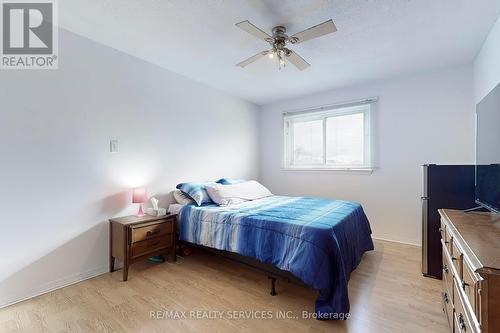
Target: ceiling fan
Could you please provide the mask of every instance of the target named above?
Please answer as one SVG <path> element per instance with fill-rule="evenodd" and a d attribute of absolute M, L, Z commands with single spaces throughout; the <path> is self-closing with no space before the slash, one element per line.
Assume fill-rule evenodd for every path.
<path fill-rule="evenodd" d="M 237 23 L 236 26 L 254 36 L 270 44 L 272 49 L 263 51 L 237 64 L 240 67 L 244 67 L 267 55 L 270 58 L 277 57 L 279 64 L 279 69 L 285 66 L 285 58 L 300 70 L 304 70 L 311 65 L 295 52 L 286 47 L 289 44 L 297 44 L 337 31 L 337 29 L 332 19 L 290 36 L 286 35 L 286 28 L 283 26 L 277 26 L 272 29 L 272 37 L 268 34 L 251 23 L 247 20 Z"/>

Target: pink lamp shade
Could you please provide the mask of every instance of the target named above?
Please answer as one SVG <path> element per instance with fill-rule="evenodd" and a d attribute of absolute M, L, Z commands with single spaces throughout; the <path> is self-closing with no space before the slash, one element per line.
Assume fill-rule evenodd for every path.
<path fill-rule="evenodd" d="M 139 209 L 137 215 L 138 216 L 144 216 L 144 213 L 142 208 L 142 204 L 146 202 L 148 198 L 147 197 L 147 193 L 145 188 L 135 188 L 133 191 L 132 199 L 132 203 L 138 203 L 139 205 Z"/>
<path fill-rule="evenodd" d="M 135 188 L 133 191 L 132 203 L 145 203 L 147 200 L 147 196 L 146 189 L 142 188 Z"/>

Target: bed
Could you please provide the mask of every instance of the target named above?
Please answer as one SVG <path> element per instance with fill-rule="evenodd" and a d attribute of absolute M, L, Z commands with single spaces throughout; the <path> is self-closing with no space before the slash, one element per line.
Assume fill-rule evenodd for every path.
<path fill-rule="evenodd" d="M 347 286 L 351 272 L 356 268 L 365 252 L 374 249 L 371 237 L 371 229 L 367 218 L 360 204 L 348 201 L 301 197 L 270 196 L 264 198 L 224 207 L 211 204 L 199 206 L 193 205 L 185 205 L 180 212 L 180 225 L 179 236 L 181 241 L 235 253 L 244 256 L 254 258 L 263 263 L 270 264 L 284 271 L 290 272 L 304 283 L 318 291 L 315 309 L 318 318 L 328 319 L 349 313 L 349 303 Z"/>

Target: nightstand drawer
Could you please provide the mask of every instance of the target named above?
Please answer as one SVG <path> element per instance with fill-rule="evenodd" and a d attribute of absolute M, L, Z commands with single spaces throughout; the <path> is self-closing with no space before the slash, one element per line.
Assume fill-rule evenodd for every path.
<path fill-rule="evenodd" d="M 139 242 L 133 243 L 131 246 L 131 256 L 132 258 L 136 257 L 164 248 L 172 246 L 173 242 L 173 238 L 170 234 L 166 236 L 162 236 L 153 238 Z"/>
<path fill-rule="evenodd" d="M 131 242 L 134 243 L 142 241 L 156 237 L 173 233 L 173 225 L 174 221 L 172 219 L 171 221 L 145 226 L 137 227 L 133 227 L 131 230 L 132 235 L 131 236 Z"/>

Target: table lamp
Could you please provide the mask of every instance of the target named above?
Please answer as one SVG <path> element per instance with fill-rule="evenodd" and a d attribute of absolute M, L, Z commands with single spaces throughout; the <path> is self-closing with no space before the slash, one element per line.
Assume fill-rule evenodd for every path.
<path fill-rule="evenodd" d="M 147 201 L 147 196 L 146 189 L 144 188 L 134 188 L 133 191 L 132 203 L 139 204 L 139 209 L 137 215 L 139 217 L 145 216 L 144 215 L 142 204 Z"/>

